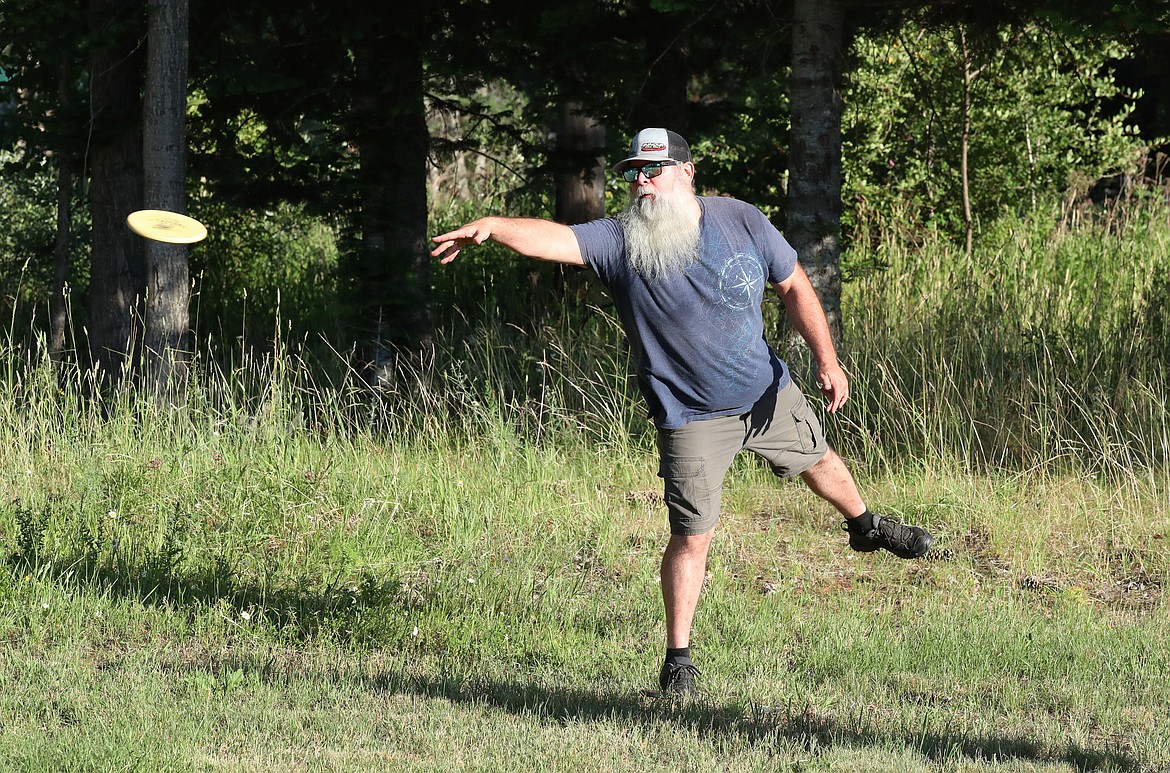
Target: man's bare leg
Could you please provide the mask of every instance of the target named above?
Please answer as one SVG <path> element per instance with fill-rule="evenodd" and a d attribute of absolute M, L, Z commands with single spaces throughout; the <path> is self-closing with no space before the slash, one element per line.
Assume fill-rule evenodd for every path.
<path fill-rule="evenodd" d="M 703 534 L 690 536 L 672 535 L 663 556 L 661 567 L 661 586 L 666 615 L 667 637 L 667 648 L 688 647 L 691 628 L 699 596 L 702 589 L 706 571 L 706 562 L 714 530 Z"/>
<path fill-rule="evenodd" d="M 678 695 L 692 693 L 696 690 L 695 678 L 699 673 L 689 655 L 689 643 L 692 624 L 706 573 L 706 562 L 714 529 L 704 534 L 690 536 L 672 535 L 663 556 L 661 567 L 661 586 L 666 615 L 667 635 L 666 657 L 659 675 L 659 685 L 663 693 Z"/>
<path fill-rule="evenodd" d="M 845 518 L 854 518 L 866 512 L 866 508 L 852 475 L 838 454 L 832 448 L 811 468 L 800 475 L 813 492 L 833 505 Z"/>
<path fill-rule="evenodd" d="M 850 547 L 857 552 L 873 552 L 882 548 L 903 559 L 919 558 L 927 553 L 933 544 L 933 535 L 920 527 L 902 524 L 894 519 L 869 512 L 861 497 L 853 478 L 843 460 L 830 448 L 826 455 L 815 465 L 800 475 L 812 491 L 833 505 L 845 517 Z"/>

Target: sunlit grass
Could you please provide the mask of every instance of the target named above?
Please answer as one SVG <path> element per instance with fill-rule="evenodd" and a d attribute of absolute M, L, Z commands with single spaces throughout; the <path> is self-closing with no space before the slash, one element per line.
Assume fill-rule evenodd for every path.
<path fill-rule="evenodd" d="M 902 458 L 952 460 L 964 466 L 1027 467 L 1059 465 L 1109 474 L 1165 464 L 1170 445 L 1166 419 L 1170 330 L 1162 310 L 1170 296 L 1165 277 L 1170 266 L 1170 244 L 1165 207 L 1138 208 L 1112 230 L 1086 228 L 1077 233 L 1061 232 L 1042 218 L 1016 222 L 989 235 L 970 261 L 946 242 L 882 245 L 881 256 L 889 268 L 849 285 L 845 346 L 858 388 L 849 419 L 857 431 L 843 434 L 841 442 L 873 462 L 896 467 Z"/>

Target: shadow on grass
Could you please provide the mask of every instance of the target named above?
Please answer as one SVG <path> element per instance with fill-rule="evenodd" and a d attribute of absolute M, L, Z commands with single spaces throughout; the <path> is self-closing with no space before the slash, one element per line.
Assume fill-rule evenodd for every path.
<path fill-rule="evenodd" d="M 107 534 L 93 532 L 84 519 L 77 519 L 77 533 L 63 545 L 46 546 L 44 536 L 52 514 L 47 508 L 39 512 L 16 506 L 12 515 L 17 524 L 16 551 L 9 556 L 7 569 L 14 575 L 33 575 L 56 584 L 91 593 L 136 601 L 146 606 L 185 610 L 192 614 L 214 610 L 249 621 L 253 626 L 268 628 L 278 639 L 303 641 L 318 638 L 350 644 L 378 645 L 397 638 L 391 624 L 412 602 L 397 579 L 376 576 L 368 571 L 327 577 L 320 573 L 276 563 L 278 558 L 261 550 L 202 556 L 194 568 L 184 557 L 186 536 L 191 527 L 190 517 L 177 512 L 166 522 L 165 535 L 159 544 L 148 547 L 138 544 L 121 545 Z"/>
<path fill-rule="evenodd" d="M 919 751 L 930 763 L 957 760 L 1066 764 L 1078 770 L 1144 771 L 1149 767 L 1122 749 L 1092 749 L 1071 742 L 1057 751 L 1022 736 L 1002 736 L 962 732 L 875 726 L 862 715 L 837 716 L 814 710 L 806 704 L 771 706 L 722 704 L 708 697 L 678 699 L 649 697 L 639 692 L 628 693 L 604 688 L 589 691 L 569 688 L 553 688 L 533 682 L 506 682 L 392 675 L 372 680 L 371 689 L 448 700 L 454 703 L 495 707 L 506 712 L 553 723 L 619 720 L 630 724 L 657 725 L 667 723 L 706 737 L 737 737 L 752 743 L 777 747 L 777 751 L 800 749 L 806 752 L 821 752 L 835 748 L 902 748 Z"/>

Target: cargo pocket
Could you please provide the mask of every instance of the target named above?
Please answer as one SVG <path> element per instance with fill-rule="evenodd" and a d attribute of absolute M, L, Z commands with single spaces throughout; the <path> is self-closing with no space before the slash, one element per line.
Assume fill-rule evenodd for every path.
<path fill-rule="evenodd" d="M 708 479 L 706 460 L 700 457 L 677 457 L 660 462 L 659 475 L 664 481 L 664 497 L 672 532 L 687 534 L 701 533 L 712 528 L 718 519 L 719 505 L 718 489 L 713 493 Z"/>
<path fill-rule="evenodd" d="M 796 436 L 800 450 L 804 453 L 814 453 L 818 450 L 817 445 L 817 434 L 809 418 L 805 415 L 803 411 L 793 411 L 792 416 L 794 423 Z"/>
<path fill-rule="evenodd" d="M 692 492 L 697 489 L 706 489 L 705 480 L 705 459 L 701 457 L 676 457 L 661 459 L 658 474 L 665 482 L 667 497 L 671 494 L 672 489 L 684 492 Z"/>

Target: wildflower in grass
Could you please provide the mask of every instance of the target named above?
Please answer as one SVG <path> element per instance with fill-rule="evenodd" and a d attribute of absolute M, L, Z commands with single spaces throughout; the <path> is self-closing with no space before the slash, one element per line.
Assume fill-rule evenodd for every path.
<path fill-rule="evenodd" d="M 246 621 L 250 621 L 252 617 L 252 613 L 248 610 L 241 610 L 239 614 L 242 619 Z"/>

